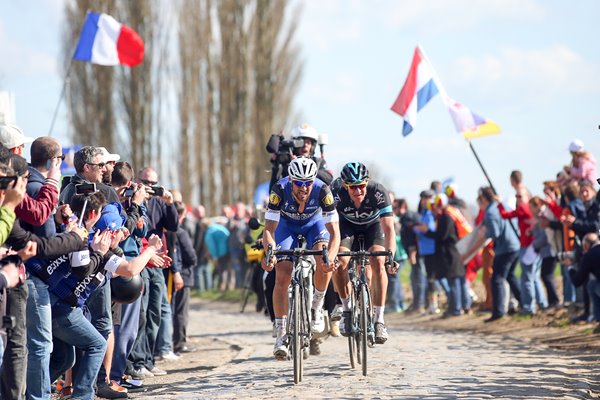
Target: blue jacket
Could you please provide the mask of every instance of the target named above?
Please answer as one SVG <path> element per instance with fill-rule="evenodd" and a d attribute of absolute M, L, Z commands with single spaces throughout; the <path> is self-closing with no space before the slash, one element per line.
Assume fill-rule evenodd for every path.
<path fill-rule="evenodd" d="M 422 256 L 432 255 L 435 254 L 435 239 L 430 238 L 425 236 L 425 233 L 415 230 L 416 235 L 417 233 L 418 239 L 418 247 L 419 255 Z M 421 222 L 428 227 L 430 231 L 434 232 L 436 229 L 435 218 L 430 210 L 424 209 L 421 213 Z"/>
<path fill-rule="evenodd" d="M 520 250 L 520 243 L 517 235 L 511 227 L 510 228 L 509 220 L 504 220 L 500 215 L 497 204 L 498 203 L 494 202 L 486 209 L 483 222 L 487 229 L 486 236 L 490 238 L 494 241 L 494 248 L 496 255 L 507 254 L 505 253 L 515 252 Z"/>
<path fill-rule="evenodd" d="M 205 236 L 205 243 L 211 256 L 215 259 L 222 257 L 228 254 L 229 250 L 228 245 L 228 238 L 230 234 L 229 230 L 224 226 L 218 223 L 214 223 L 209 226 L 206 231 Z"/>

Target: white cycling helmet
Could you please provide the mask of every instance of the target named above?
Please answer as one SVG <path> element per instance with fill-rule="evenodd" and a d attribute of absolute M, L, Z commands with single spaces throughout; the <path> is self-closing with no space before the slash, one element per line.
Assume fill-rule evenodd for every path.
<path fill-rule="evenodd" d="M 317 166 L 315 162 L 311 159 L 306 157 L 299 157 L 292 160 L 289 165 L 288 170 L 288 174 L 290 178 L 294 180 L 311 181 L 315 179 L 317 175 Z"/>
<path fill-rule="evenodd" d="M 292 138 L 307 138 L 312 139 L 316 144 L 319 140 L 320 136 L 318 132 L 311 126 L 305 123 L 301 125 L 294 128 L 291 133 Z"/>

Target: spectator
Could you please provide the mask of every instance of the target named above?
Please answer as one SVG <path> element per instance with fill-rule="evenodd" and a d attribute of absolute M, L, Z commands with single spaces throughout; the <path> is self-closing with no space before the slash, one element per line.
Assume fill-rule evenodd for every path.
<path fill-rule="evenodd" d="M 505 282 L 508 282 L 515 298 L 520 301 L 521 296 L 519 283 L 514 273 L 519 256 L 519 240 L 516 234 L 506 221 L 501 218 L 494 191 L 489 187 L 480 188 L 478 195 L 481 206 L 485 211 L 483 223 L 486 229 L 486 236 L 494 241 L 494 254 L 492 281 L 493 304 L 491 317 L 486 320 L 486 322 L 492 322 L 502 318 L 507 313 L 508 295 L 505 291 Z"/>
<path fill-rule="evenodd" d="M 209 290 L 213 288 L 212 279 L 212 272 L 210 269 L 209 259 L 210 255 L 206 246 L 205 235 L 207 229 L 207 225 L 205 219 L 205 206 L 199 205 L 192 211 L 196 220 L 193 245 L 196 252 L 198 263 L 195 269 L 195 289 L 201 292 L 205 290 Z"/>
<path fill-rule="evenodd" d="M 439 314 L 440 310 L 438 306 L 438 300 L 439 284 L 437 281 L 439 277 L 439 270 L 435 256 L 435 240 L 425 235 L 416 225 L 414 228 L 415 232 L 418 236 L 418 246 L 419 256 L 423 258 L 426 271 L 427 283 L 427 312 L 431 314 Z M 429 203 L 432 199 L 435 193 L 431 190 L 425 190 L 420 193 L 420 201 L 418 211 L 421 217 L 421 224 L 427 227 L 431 231 L 435 230 L 435 218 L 429 208 Z"/>
<path fill-rule="evenodd" d="M 222 276 L 226 274 L 229 267 L 229 257 L 228 238 L 230 233 L 225 226 L 228 220 L 224 217 L 218 217 L 213 223 L 208 226 L 205 236 L 206 245 L 211 256 L 215 264 L 215 274 L 219 282 L 219 290 L 225 290 L 226 277 Z"/>
<path fill-rule="evenodd" d="M 570 143 L 569 148 L 572 158 L 571 163 L 563 169 L 567 175 L 567 179 L 578 181 L 583 180 L 594 182 L 598 177 L 596 169 L 596 160 L 590 153 L 585 150 L 583 142 L 579 138 Z"/>
<path fill-rule="evenodd" d="M 103 173 L 102 180 L 104 184 L 110 185 L 112 181 L 112 175 L 116 162 L 120 160 L 120 154 L 115 154 L 109 153 L 105 147 L 98 147 L 101 153 L 103 158 L 103 162 L 105 163 L 105 169 Z"/>
<path fill-rule="evenodd" d="M 2 124 L 0 127 L 0 144 L 11 152 L 18 155 L 22 156 L 24 149 L 24 144 L 33 142 L 34 138 L 28 137 L 24 135 L 20 128 L 15 125 L 11 124 Z"/>
<path fill-rule="evenodd" d="M 600 321 L 600 245 L 600 241 L 597 233 L 589 233 L 584 236 L 582 244 L 583 256 L 578 266 L 570 266 L 569 271 L 572 280 L 575 285 L 579 287 L 587 283 L 587 288 L 593 304 L 593 320 Z"/>

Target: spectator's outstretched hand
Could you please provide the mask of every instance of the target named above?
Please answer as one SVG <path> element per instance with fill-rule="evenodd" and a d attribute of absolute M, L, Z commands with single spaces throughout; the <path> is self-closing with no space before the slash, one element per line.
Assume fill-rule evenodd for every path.
<path fill-rule="evenodd" d="M 17 253 L 21 258 L 24 261 L 29 260 L 28 259 L 37 255 L 37 243 L 32 241 L 28 241 L 25 247 L 18 251 L 18 253 Z"/>
<path fill-rule="evenodd" d="M 99 253 L 104 254 L 109 250 L 113 236 L 108 229 L 102 232 L 96 232 L 90 246 L 92 250 Z"/>
<path fill-rule="evenodd" d="M 5 194 L 3 202 L 3 206 L 13 210 L 21 203 L 25 196 L 26 192 L 26 184 L 25 180 L 21 177 L 19 177 L 13 187 L 5 190 Z"/>

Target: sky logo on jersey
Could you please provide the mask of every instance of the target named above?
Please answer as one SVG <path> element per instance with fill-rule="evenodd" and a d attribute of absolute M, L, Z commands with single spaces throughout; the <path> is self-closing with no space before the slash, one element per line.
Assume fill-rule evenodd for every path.
<path fill-rule="evenodd" d="M 275 192 L 271 192 L 271 193 L 269 197 L 269 202 L 274 205 L 278 205 L 280 203 L 281 199 Z"/>

